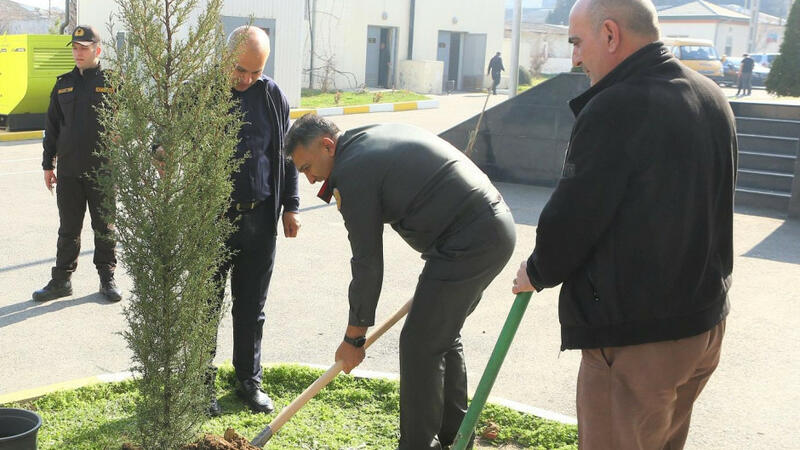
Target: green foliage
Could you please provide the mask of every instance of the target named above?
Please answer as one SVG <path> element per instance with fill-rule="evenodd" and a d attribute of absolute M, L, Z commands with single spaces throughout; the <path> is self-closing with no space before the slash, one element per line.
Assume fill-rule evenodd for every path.
<path fill-rule="evenodd" d="M 518 73 L 518 85 L 528 85 L 532 84 L 532 78 L 530 72 L 524 66 L 519 66 Z"/>
<path fill-rule="evenodd" d="M 209 396 L 203 381 L 223 308 L 215 301 L 218 287 L 213 278 L 218 265 L 228 257 L 224 244 L 233 226 L 223 215 L 229 201 L 239 118 L 231 113 L 230 74 L 231 55 L 225 44 L 219 16 L 223 0 L 209 0 L 201 12 L 197 0 L 117 0 L 119 11 L 116 22 L 126 33 L 125 43 L 118 52 L 112 43 L 104 47 L 111 50 L 109 81 L 113 90 L 100 114 L 105 130 L 101 154 L 110 161 L 97 176 L 103 190 L 116 197 L 116 234 L 122 250 L 122 261 L 133 283 L 125 313 L 129 328 L 123 335 L 133 354 L 132 360 L 139 396 L 134 397 L 138 433 L 135 440 L 146 448 L 173 449 L 192 439 L 203 420 Z M 163 173 L 159 175 L 150 146 L 157 141 L 166 151 L 158 153 Z M 196 16 L 196 24 L 190 29 L 187 23 Z"/>
<path fill-rule="evenodd" d="M 491 422 L 498 426 L 498 436 L 492 443 L 518 443 L 526 448 L 537 449 L 577 449 L 577 430 L 575 426 L 551 422 L 541 418 L 526 414 L 493 404 L 487 404 L 483 411 L 477 427 L 479 431 L 483 429 Z"/>
<path fill-rule="evenodd" d="M 780 55 L 777 56 L 771 67 L 770 72 L 766 81 L 766 88 L 768 92 L 783 96 L 800 96 L 800 2 L 794 1 L 786 23 L 784 38 L 780 50 Z"/>
<path fill-rule="evenodd" d="M 378 379 L 362 379 L 340 375 L 292 418 L 269 442 L 269 449 L 337 449 L 341 448 L 384 449 L 396 448 L 398 436 L 399 396 L 398 382 Z M 97 449 L 116 448 L 135 439 L 136 420 L 132 413 L 134 405 L 140 399 L 135 382 L 104 384 L 50 394 L 29 403 L 17 406 L 37 411 L 43 418 L 44 424 L 39 433 L 39 449 Z M 234 393 L 235 374 L 231 366 L 220 368 L 217 380 L 221 404 L 225 412 L 223 416 L 207 420 L 201 425 L 200 432 L 222 435 L 229 426 L 246 438 L 252 439 L 287 405 L 322 374 L 321 370 L 292 365 L 282 365 L 264 369 L 264 386 L 275 402 L 277 411 L 270 415 L 256 414 L 249 411 Z M 498 436 L 489 445 L 515 444 L 534 449 L 576 449 L 577 427 L 552 422 L 492 404 L 487 403 L 478 426 L 480 432 L 490 421 L 500 426 Z"/>

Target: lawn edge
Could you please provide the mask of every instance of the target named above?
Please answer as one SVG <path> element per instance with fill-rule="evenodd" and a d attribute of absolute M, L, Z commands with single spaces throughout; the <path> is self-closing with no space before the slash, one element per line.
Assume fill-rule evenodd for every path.
<path fill-rule="evenodd" d="M 117 382 L 131 379 L 133 375 L 130 371 L 115 373 L 110 373 L 61 382 L 43 386 L 0 395 L 0 406 L 12 403 L 27 402 L 58 391 L 74 389 L 105 383 Z M 503 406 L 513 410 L 556 422 L 569 425 L 577 425 L 577 420 L 573 417 L 511 400 L 495 396 L 489 396 L 488 401 L 497 405 Z M 394 373 L 356 369 L 350 373 L 356 378 L 371 379 L 399 380 L 399 374 Z M 274 362 L 263 365 L 267 367 L 286 365 L 292 365 L 325 370 L 330 367 L 316 364 L 293 362 Z"/>

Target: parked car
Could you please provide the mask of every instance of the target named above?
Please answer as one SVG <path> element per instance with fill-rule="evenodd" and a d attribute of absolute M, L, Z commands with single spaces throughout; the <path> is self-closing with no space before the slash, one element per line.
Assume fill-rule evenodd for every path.
<path fill-rule="evenodd" d="M 721 85 L 725 86 L 738 87 L 738 73 L 742 58 L 740 57 L 726 57 L 723 62 L 723 79 L 720 83 Z M 767 76 L 769 75 L 770 69 L 757 64 L 754 67 L 751 81 L 751 85 L 755 87 L 761 87 L 765 86 Z"/>
<path fill-rule="evenodd" d="M 756 64 L 765 67 L 770 68 L 775 59 L 780 53 L 758 53 L 756 54 L 751 54 L 750 57 L 754 60 Z"/>
<path fill-rule="evenodd" d="M 710 40 L 686 38 L 664 38 L 662 41 L 678 59 L 688 67 L 710 78 L 718 83 L 723 81 L 722 63 L 714 46 Z"/>

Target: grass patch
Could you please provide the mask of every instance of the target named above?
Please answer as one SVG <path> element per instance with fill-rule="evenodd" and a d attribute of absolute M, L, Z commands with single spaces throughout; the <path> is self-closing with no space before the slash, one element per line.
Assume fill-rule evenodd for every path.
<path fill-rule="evenodd" d="M 529 89 L 543 82 L 548 80 L 554 76 L 550 75 L 548 76 L 541 76 L 533 77 L 530 84 L 522 84 L 518 85 L 517 93 L 520 93 Z"/>
<path fill-rule="evenodd" d="M 399 404 L 398 383 L 393 381 L 355 378 L 350 376 L 339 376 L 313 399 L 271 439 L 268 448 L 281 449 L 394 449 L 398 438 Z M 137 395 L 133 381 L 103 384 L 49 394 L 31 402 L 3 406 L 27 408 L 38 412 L 43 418 L 43 425 L 39 432 L 39 449 L 120 449 L 123 443 L 131 442 L 135 431 L 134 402 Z M 222 367 L 216 380 L 224 416 L 207 420 L 201 432 L 223 435 L 226 428 L 231 427 L 250 440 L 285 406 L 322 374 L 321 370 L 291 365 L 279 365 L 264 370 L 264 388 L 274 400 L 277 411 L 270 415 L 253 414 L 246 409 L 233 390 L 235 376 L 231 367 Z M 577 431 L 574 426 L 559 424 L 490 404 L 485 409 L 478 427 L 481 431 L 490 421 L 499 426 L 498 437 L 485 445 L 516 444 L 525 448 L 542 449 L 577 449 Z"/>
<path fill-rule="evenodd" d="M 406 90 L 364 92 L 342 91 L 324 93 L 315 89 L 302 89 L 301 98 L 301 108 L 315 108 L 341 106 L 346 106 L 363 105 L 375 103 L 391 103 L 408 101 L 425 100 L 429 99 L 429 97 Z M 337 94 L 339 98 L 337 102 Z"/>

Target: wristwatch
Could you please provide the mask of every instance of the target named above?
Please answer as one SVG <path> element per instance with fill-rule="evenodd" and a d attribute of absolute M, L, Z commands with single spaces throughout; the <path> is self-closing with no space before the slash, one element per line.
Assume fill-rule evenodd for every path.
<path fill-rule="evenodd" d="M 357 348 L 359 348 L 363 347 L 366 342 L 366 337 L 364 336 L 360 336 L 352 338 L 345 335 L 343 339 L 343 341 Z"/>

